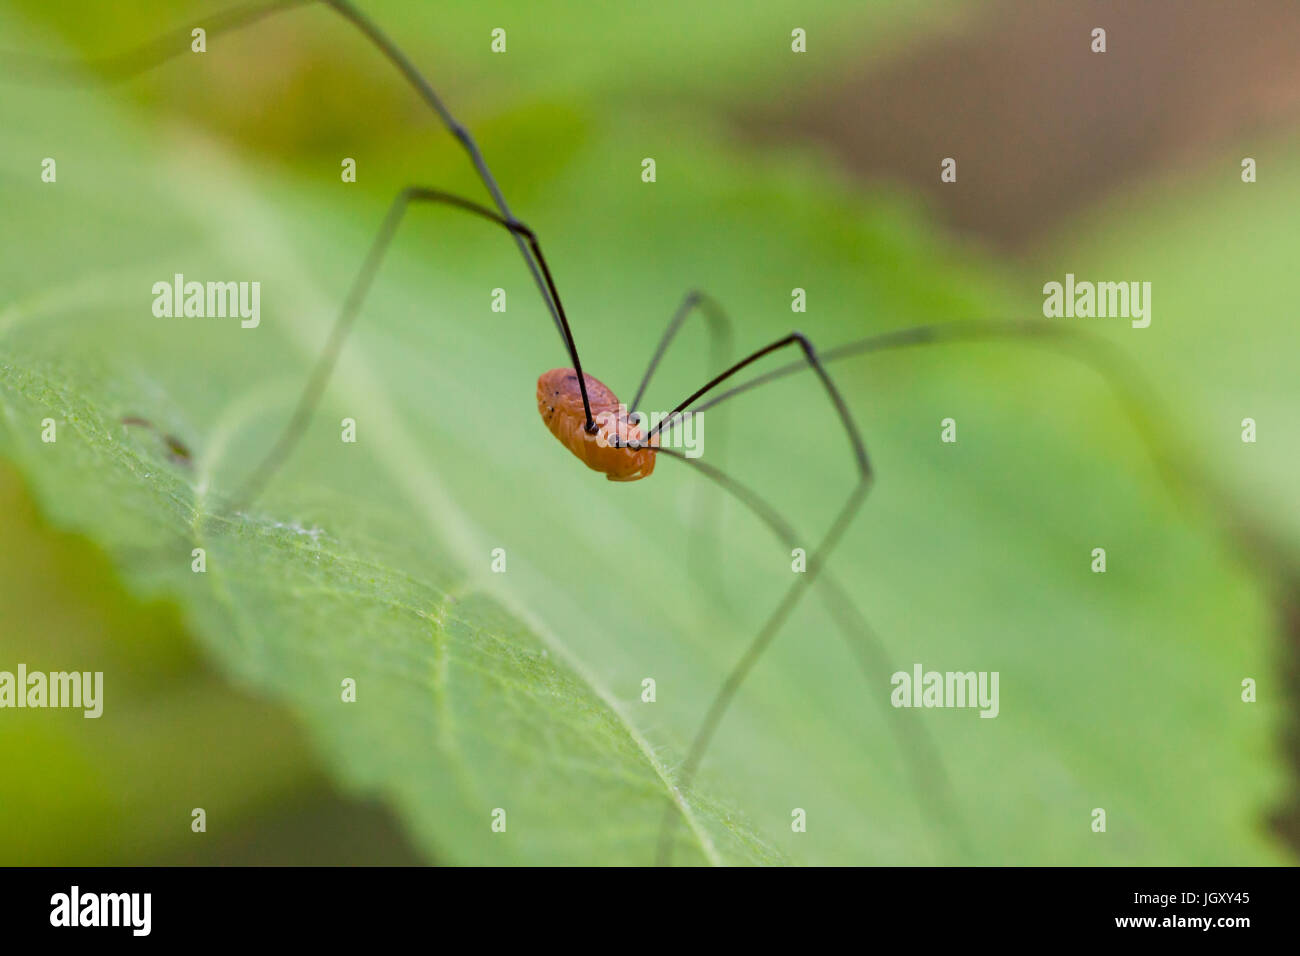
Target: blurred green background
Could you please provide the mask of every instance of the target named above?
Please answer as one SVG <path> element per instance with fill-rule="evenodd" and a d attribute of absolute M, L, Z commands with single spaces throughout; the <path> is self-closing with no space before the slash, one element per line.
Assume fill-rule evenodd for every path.
<path fill-rule="evenodd" d="M 1119 403 L 1094 373 L 1046 350 L 988 343 L 884 354 L 834 367 L 871 449 L 879 481 L 831 564 L 879 635 L 892 669 L 999 670 L 1002 716 L 923 710 L 882 716 L 889 671 L 865 680 L 815 597 L 806 598 L 732 706 L 694 786 L 679 795 L 679 862 L 1289 864 L 1296 849 L 1296 460 L 1295 207 L 1300 194 L 1300 11 L 1291 3 L 658 3 L 653 5 L 365 2 L 361 6 L 424 69 L 455 114 L 474 131 L 515 212 L 542 236 L 588 369 L 628 399 L 665 323 L 688 288 L 707 289 L 736 319 L 736 349 L 754 349 L 797 326 L 822 347 L 926 321 L 1041 316 L 1043 283 L 1064 277 L 1153 283 L 1152 327 L 1079 319 L 1130 357 L 1163 400 L 1159 428 L 1277 550 L 1261 562 L 1217 532 L 1223 511 L 1173 497 Z M 614 485 L 578 466 L 533 419 L 535 377 L 565 358 L 514 249 L 497 231 L 443 212 L 412 211 L 381 273 L 305 445 L 254 508 L 232 516 L 221 502 L 271 443 L 394 192 L 411 182 L 484 198 L 464 156 L 389 66 L 331 11 L 310 7 L 221 38 L 136 80 L 104 87 L 93 63 L 223 8 L 223 4 L 3 2 L 0 46 L 83 63 L 84 89 L 0 83 L 4 257 L 0 258 L 0 668 L 104 670 L 105 714 L 0 711 L 0 863 L 649 863 L 674 773 L 710 699 L 789 581 L 789 553 L 746 513 L 671 461 L 636 485 Z M 726 432 L 727 468 L 779 505 L 812 547 L 852 484 L 851 460 L 814 380 L 803 375 L 709 414 L 706 449 Z M 173 275 L 263 282 L 262 325 L 152 317 L 150 287 Z M 658 372 L 647 404 L 667 410 L 707 374 L 703 332 L 691 329 Z M 953 820 L 913 784 L 917 723 L 933 743 L 953 792 Z M 718 517 L 707 567 L 687 561 L 699 497 Z M 190 467 L 169 462 L 158 436 L 120 422 L 143 415 L 196 451 Z M 358 420 L 359 443 L 339 443 L 341 417 Z M 1108 29 L 1108 53 L 1088 51 L 1093 26 Z M 808 290 L 808 314 L 790 315 L 793 287 Z M 61 423 L 57 444 L 39 441 L 44 416 Z M 808 810 L 808 833 L 790 833 L 791 808 Z M 58 184 L 39 181 L 44 156 L 58 159 Z M 952 416 L 960 441 L 940 444 L 939 420 Z M 338 701 L 343 677 L 358 680 L 357 704 Z M 938 182 L 945 156 L 958 159 L 958 182 Z M 508 573 L 489 573 L 493 547 L 508 552 Z M 1107 808 L 1108 833 L 1090 832 L 1092 808 Z M 1109 551 L 1105 576 L 1088 570 L 1096 546 Z M 341 158 L 357 159 L 358 182 L 340 182 Z M 1242 157 L 1258 161 L 1258 183 L 1241 183 Z M 1240 442 L 1242 418 L 1258 421 L 1259 442 Z M 207 549 L 209 572 L 190 572 L 194 546 Z M 189 831 L 195 806 L 208 810 L 208 833 Z M 790 52 L 792 28 L 807 30 L 808 53 Z M 1245 677 L 1259 682 L 1259 702 L 1240 702 Z M 489 829 L 495 807 L 510 813 L 506 834 Z M 495 287 L 507 288 L 507 313 L 489 310 Z M 507 30 L 507 53 L 489 51 L 495 27 Z M 656 678 L 658 701 L 641 702 L 643 678 Z M 657 182 L 640 181 L 645 156 L 656 158 Z"/>

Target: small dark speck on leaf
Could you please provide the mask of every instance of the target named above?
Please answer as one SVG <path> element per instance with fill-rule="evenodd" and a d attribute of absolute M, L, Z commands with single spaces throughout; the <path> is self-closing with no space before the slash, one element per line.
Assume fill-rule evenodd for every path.
<path fill-rule="evenodd" d="M 168 456 L 173 461 L 188 466 L 192 461 L 192 454 L 186 444 L 179 439 L 171 435 L 163 433 L 149 420 L 138 416 L 126 416 L 121 419 L 122 425 L 133 426 L 142 426 L 159 435 L 168 450 Z"/>

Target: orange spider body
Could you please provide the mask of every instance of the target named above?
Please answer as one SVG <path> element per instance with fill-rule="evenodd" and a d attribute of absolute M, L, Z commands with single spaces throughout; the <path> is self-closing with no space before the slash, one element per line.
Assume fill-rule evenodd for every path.
<path fill-rule="evenodd" d="M 538 378 L 537 393 L 539 413 L 552 434 L 588 467 L 604 474 L 610 481 L 633 481 L 649 476 L 654 470 L 656 454 L 649 446 L 658 444 L 658 435 L 648 442 L 646 432 L 630 420 L 626 409 L 610 389 L 589 374 L 584 375 L 593 420 L 598 429 L 593 433 L 587 432 L 584 407 L 576 373 L 572 368 L 551 369 Z M 643 447 L 617 447 L 639 442 Z"/>

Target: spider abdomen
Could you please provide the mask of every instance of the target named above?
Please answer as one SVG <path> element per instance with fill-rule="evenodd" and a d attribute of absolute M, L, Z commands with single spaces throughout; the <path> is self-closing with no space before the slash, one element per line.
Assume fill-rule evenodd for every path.
<path fill-rule="evenodd" d="M 589 374 L 584 375 L 593 420 L 597 428 L 593 434 L 586 430 L 586 418 L 577 376 L 573 368 L 557 368 L 544 373 L 538 378 L 537 395 L 539 412 L 551 433 L 588 467 L 604 474 L 612 481 L 633 481 L 649 476 L 655 467 L 655 452 L 649 447 L 620 447 L 635 443 L 647 444 L 646 433 L 637 425 L 629 420 L 627 411 L 610 389 Z M 650 444 L 658 444 L 656 436 Z"/>

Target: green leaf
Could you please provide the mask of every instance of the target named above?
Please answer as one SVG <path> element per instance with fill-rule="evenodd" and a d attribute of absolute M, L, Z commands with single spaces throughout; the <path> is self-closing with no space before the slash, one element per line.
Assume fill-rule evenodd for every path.
<path fill-rule="evenodd" d="M 1001 715 L 986 721 L 970 710 L 886 712 L 890 670 L 864 678 L 820 603 L 805 599 L 727 713 L 694 787 L 678 790 L 678 766 L 711 698 L 792 579 L 789 552 L 750 515 L 671 461 L 634 485 L 611 484 L 574 461 L 535 420 L 535 377 L 565 357 L 509 241 L 451 213 L 414 210 L 380 275 L 305 443 L 254 508 L 232 512 L 227 497 L 273 441 L 409 159 L 371 156 L 356 188 L 339 183 L 336 151 L 273 164 L 209 136 L 203 125 L 130 112 L 113 96 L 0 88 L 8 134 L 0 174 L 14 236 L 0 269 L 0 453 L 18 465 L 50 519 L 100 543 L 138 594 L 175 600 L 205 653 L 241 685 L 293 709 L 337 780 L 392 804 L 429 858 L 450 862 L 649 863 L 668 802 L 676 806 L 678 863 L 1260 863 L 1284 858 L 1259 823 L 1284 782 L 1269 742 L 1282 708 L 1276 696 L 1243 706 L 1240 678 L 1276 683 L 1267 598 L 1200 519 L 1175 506 L 1119 406 L 1093 374 L 1030 348 L 986 345 L 891 354 L 834 367 L 870 445 L 879 481 L 831 564 L 878 633 L 892 668 L 1000 671 Z M 532 123 L 554 118 L 576 133 L 522 210 L 552 260 L 589 370 L 628 397 L 666 320 L 688 287 L 705 287 L 736 316 L 738 349 L 758 348 L 799 324 L 822 347 L 920 321 L 1036 312 L 1040 285 L 942 243 L 915 209 L 882 193 L 863 200 L 812 156 L 747 154 L 709 124 L 625 108 L 616 117 L 537 106 Z M 815 380 L 807 375 L 751 395 L 708 419 L 706 460 L 725 433 L 726 467 L 779 505 L 812 548 L 853 483 L 852 458 Z M 179 272 L 194 280 L 260 280 L 263 322 L 153 317 L 151 286 Z M 913 785 L 903 721 L 934 738 L 960 824 L 947 827 Z M 671 353 L 647 401 L 668 410 L 707 374 L 697 329 Z M 548 145 L 525 126 L 490 155 L 506 189 Z M 1111 557 L 1107 575 L 1090 573 L 1090 550 L 1103 545 Z M 164 433 L 193 450 L 190 464 L 169 459 Z M 58 157 L 58 184 L 40 182 L 40 157 Z M 809 313 L 790 315 L 791 288 L 808 289 Z M 939 443 L 939 421 L 958 419 L 959 443 Z M 659 182 L 640 182 L 641 156 L 658 159 Z M 194 83 L 183 62 L 153 82 Z M 1091 833 L 1091 808 L 1107 808 L 1109 833 Z M 358 442 L 339 441 L 342 418 L 356 419 Z M 698 494 L 719 522 L 696 527 Z M 508 312 L 489 310 L 496 287 L 508 289 Z M 808 832 L 791 832 L 792 809 L 807 810 Z M 42 419 L 56 419 L 58 442 L 41 442 Z M 491 572 L 493 548 L 506 551 L 508 572 Z M 205 549 L 206 572 L 191 571 L 193 548 Z M 346 678 L 357 681 L 356 703 L 340 700 Z M 656 702 L 641 701 L 644 679 L 656 680 Z M 491 830 L 495 809 L 507 811 L 506 833 Z M 712 560 L 688 558 L 701 538 Z"/>

